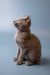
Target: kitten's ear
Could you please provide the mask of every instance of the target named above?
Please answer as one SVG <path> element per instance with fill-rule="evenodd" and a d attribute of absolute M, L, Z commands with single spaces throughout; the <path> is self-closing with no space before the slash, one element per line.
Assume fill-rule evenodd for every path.
<path fill-rule="evenodd" d="M 31 24 L 31 15 L 29 14 L 26 18 L 26 25 Z"/>
<path fill-rule="evenodd" d="M 30 19 L 31 19 L 31 15 L 30 14 L 25 18 Z"/>

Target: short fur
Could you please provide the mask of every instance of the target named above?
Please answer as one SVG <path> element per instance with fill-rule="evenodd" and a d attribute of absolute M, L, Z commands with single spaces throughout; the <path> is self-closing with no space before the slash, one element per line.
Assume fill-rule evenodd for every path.
<path fill-rule="evenodd" d="M 39 63 L 41 55 L 41 45 L 39 40 L 35 35 L 30 32 L 31 21 L 31 17 L 29 14 L 27 17 L 23 17 L 16 19 L 18 20 L 13 21 L 14 25 L 17 29 L 17 31 L 15 37 L 15 42 L 17 43 L 18 47 L 17 57 L 14 58 L 14 61 L 17 61 L 16 64 L 21 65 L 23 62 L 23 60 L 28 60 L 24 63 L 27 65 L 31 65 Z"/>

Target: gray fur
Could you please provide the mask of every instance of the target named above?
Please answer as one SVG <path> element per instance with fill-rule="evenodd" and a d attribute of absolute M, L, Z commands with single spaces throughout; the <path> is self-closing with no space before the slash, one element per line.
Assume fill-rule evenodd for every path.
<path fill-rule="evenodd" d="M 26 60 L 27 60 L 25 64 L 27 65 L 31 65 L 39 63 L 41 55 L 41 45 L 39 40 L 35 35 L 30 32 L 31 21 L 31 17 L 29 14 L 27 17 L 23 17 L 19 18 L 15 21 L 13 22 L 15 27 L 17 28 L 17 31 L 15 37 L 15 41 L 17 44 L 18 48 L 17 57 L 14 58 L 14 61 L 16 61 L 16 64 L 21 65 L 25 59 Z"/>

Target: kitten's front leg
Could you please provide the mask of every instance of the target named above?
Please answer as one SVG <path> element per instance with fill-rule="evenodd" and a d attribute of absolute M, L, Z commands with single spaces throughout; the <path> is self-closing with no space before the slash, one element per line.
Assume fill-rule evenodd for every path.
<path fill-rule="evenodd" d="M 24 50 L 20 49 L 20 54 L 16 64 L 21 65 L 23 63 L 25 52 L 26 54 L 26 50 Z"/>
<path fill-rule="evenodd" d="M 17 51 L 17 55 L 16 58 L 15 56 L 13 60 L 15 61 L 18 60 L 20 52 L 20 48 L 18 47 Z"/>

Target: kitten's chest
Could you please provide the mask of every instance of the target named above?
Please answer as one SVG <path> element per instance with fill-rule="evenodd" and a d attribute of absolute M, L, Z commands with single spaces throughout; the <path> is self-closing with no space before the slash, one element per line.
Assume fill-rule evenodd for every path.
<path fill-rule="evenodd" d="M 27 34 L 18 32 L 15 34 L 15 39 L 14 37 L 16 43 L 17 41 L 20 42 L 24 42 L 24 41 L 26 38 Z"/>
<path fill-rule="evenodd" d="M 16 42 L 18 46 L 22 47 L 23 46 L 24 38 L 22 38 L 22 35 L 17 33 L 16 32 L 15 38 L 15 42 Z"/>
<path fill-rule="evenodd" d="M 17 45 L 21 47 L 22 47 L 23 43 L 19 41 L 16 41 Z"/>
<path fill-rule="evenodd" d="M 30 40 L 27 34 L 25 33 L 16 33 L 15 37 L 15 41 L 17 44 L 19 46 L 23 48 L 27 47 L 29 44 L 29 40 Z"/>
<path fill-rule="evenodd" d="M 19 33 L 16 33 L 14 38 L 15 42 L 22 40 L 21 39 L 21 37 Z"/>

